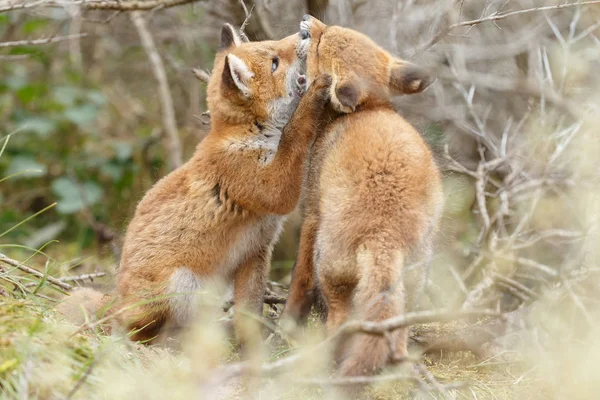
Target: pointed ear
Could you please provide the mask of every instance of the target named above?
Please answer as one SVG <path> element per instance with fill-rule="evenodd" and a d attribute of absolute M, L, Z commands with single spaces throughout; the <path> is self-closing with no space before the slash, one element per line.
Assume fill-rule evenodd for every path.
<path fill-rule="evenodd" d="M 242 40 L 236 29 L 232 25 L 225 23 L 222 28 L 221 33 L 221 39 L 220 43 L 219 50 L 223 50 L 228 48 L 232 45 L 238 47 L 242 42 Z"/>
<path fill-rule="evenodd" d="M 238 57 L 232 54 L 228 54 L 225 58 L 222 80 L 224 86 L 229 89 L 241 92 L 244 97 L 248 97 L 251 93 L 249 82 L 253 75 L 245 63 Z"/>
<path fill-rule="evenodd" d="M 344 113 L 349 113 L 354 112 L 359 103 L 360 93 L 359 89 L 356 85 L 349 81 L 338 82 L 331 96 L 331 102 L 333 106 L 336 111 Z"/>
<path fill-rule="evenodd" d="M 435 80 L 424 70 L 409 62 L 398 60 L 393 60 L 391 68 L 389 86 L 392 91 L 403 94 L 412 94 L 421 92 L 432 84 Z"/>

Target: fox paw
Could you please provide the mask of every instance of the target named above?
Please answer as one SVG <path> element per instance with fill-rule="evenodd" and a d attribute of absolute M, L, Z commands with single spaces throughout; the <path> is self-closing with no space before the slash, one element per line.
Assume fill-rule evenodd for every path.
<path fill-rule="evenodd" d="M 327 74 L 323 74 L 316 77 L 310 86 L 309 91 L 312 95 L 312 100 L 319 103 L 323 104 L 327 102 L 330 98 L 330 90 L 332 83 L 332 77 Z"/>

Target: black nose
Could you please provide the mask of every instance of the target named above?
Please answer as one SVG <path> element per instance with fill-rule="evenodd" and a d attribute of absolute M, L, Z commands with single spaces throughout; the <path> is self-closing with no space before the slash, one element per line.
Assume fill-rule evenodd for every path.
<path fill-rule="evenodd" d="M 306 30 L 301 30 L 300 33 L 300 35 L 303 40 L 309 38 L 309 36 L 310 36 L 308 31 Z"/>
<path fill-rule="evenodd" d="M 312 18 L 309 14 L 305 14 L 304 16 L 303 14 L 302 21 L 307 21 Z"/>

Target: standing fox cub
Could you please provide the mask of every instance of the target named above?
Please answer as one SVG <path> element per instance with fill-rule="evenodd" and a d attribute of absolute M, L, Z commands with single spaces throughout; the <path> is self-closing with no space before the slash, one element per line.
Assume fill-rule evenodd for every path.
<path fill-rule="evenodd" d="M 245 334 L 239 330 L 248 311 L 255 314 L 261 311 L 272 248 L 281 230 L 285 215 L 294 209 L 299 199 L 309 148 L 315 138 L 316 126 L 328 97 L 330 78 L 325 75 L 316 79 L 304 95 L 307 82 L 304 75 L 310 40 L 297 34 L 281 40 L 252 43 L 243 42 L 235 30 L 228 24 L 222 28 L 221 42 L 207 90 L 212 123 L 211 132 L 198 146 L 193 156 L 188 162 L 159 181 L 142 199 L 127 230 L 118 273 L 117 294 L 111 307 L 120 326 L 131 332 L 133 340 L 153 340 L 163 328 L 178 328 L 186 325 L 195 314 L 193 294 L 217 278 L 233 285 L 235 307 L 234 324 L 237 334 L 243 341 Z M 92 294 L 87 290 L 79 300 L 75 294 L 61 308 L 68 313 L 78 301 L 88 299 L 101 306 L 111 299 Z"/>
<path fill-rule="evenodd" d="M 406 302 L 410 304 L 423 282 L 426 268 L 408 268 L 411 263 L 421 258 L 430 259 L 432 237 L 436 229 L 443 201 L 439 171 L 428 147 L 417 131 L 395 112 L 390 101 L 390 93 L 417 93 L 427 87 L 432 81 L 414 65 L 394 58 L 364 35 L 346 28 L 326 25 L 306 15 L 301 24 L 301 36 L 311 36 L 311 45 L 307 62 L 308 80 L 323 73 L 331 74 L 330 103 L 337 116 L 326 127 L 313 146 L 303 202 L 304 216 L 299 249 L 283 320 L 303 321 L 310 310 L 315 279 L 328 307 L 327 324 L 328 332 L 333 332 L 350 317 L 372 321 L 380 321 L 404 313 Z M 357 335 L 338 350 L 341 360 L 340 370 L 343 375 L 364 375 L 382 367 L 393 357 L 407 355 L 407 330 L 398 330 L 393 333 L 394 352 L 382 336 Z"/>

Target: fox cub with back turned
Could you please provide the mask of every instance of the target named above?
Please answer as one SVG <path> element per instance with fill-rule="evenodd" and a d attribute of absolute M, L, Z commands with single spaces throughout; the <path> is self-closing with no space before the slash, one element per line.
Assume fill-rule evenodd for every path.
<path fill-rule="evenodd" d="M 281 230 L 285 216 L 294 209 L 299 199 L 308 150 L 316 135 L 316 124 L 327 100 L 330 77 L 318 77 L 307 90 L 305 71 L 310 39 L 295 34 L 279 41 L 244 42 L 232 26 L 226 24 L 222 29 L 221 42 L 207 90 L 212 124 L 210 133 L 199 145 L 189 161 L 156 183 L 140 202 L 127 230 L 117 280 L 117 292 L 111 310 L 122 310 L 114 315 L 119 325 L 132 333 L 133 340 L 153 340 L 163 329 L 184 327 L 196 314 L 194 294 L 215 279 L 233 284 L 235 308 L 234 323 L 238 337 L 245 339 L 240 329 L 245 314 L 261 312 L 272 248 Z M 86 291 L 81 295 L 101 306 L 109 302 L 111 297 L 102 297 Z M 62 306 L 67 312 L 78 300 L 76 295 Z"/>
<path fill-rule="evenodd" d="M 407 268 L 414 261 L 430 258 L 431 244 L 442 208 L 443 198 L 439 171 L 429 148 L 416 130 L 394 111 L 389 97 L 394 93 L 410 94 L 420 92 L 431 83 L 431 79 L 414 65 L 393 57 L 364 35 L 352 30 L 336 26 L 327 26 L 315 18 L 306 15 L 301 24 L 301 36 L 312 38 L 307 63 L 307 75 L 310 80 L 323 73 L 331 74 L 333 80 L 330 90 L 332 119 L 318 137 L 311 151 L 307 182 L 303 198 L 304 215 L 299 249 L 283 320 L 303 321 L 310 310 L 315 286 L 319 287 L 327 306 L 327 332 L 334 332 L 349 318 L 380 321 L 403 313 L 424 283 L 426 268 Z M 392 332 L 393 351 L 384 337 L 357 334 L 338 351 L 341 373 L 345 375 L 361 375 L 371 373 L 383 366 L 394 356 L 405 356 L 407 351 L 407 330 L 402 329 Z"/>

